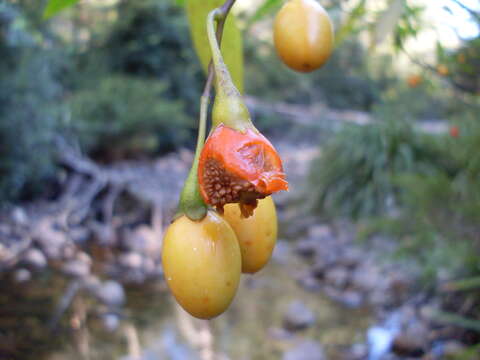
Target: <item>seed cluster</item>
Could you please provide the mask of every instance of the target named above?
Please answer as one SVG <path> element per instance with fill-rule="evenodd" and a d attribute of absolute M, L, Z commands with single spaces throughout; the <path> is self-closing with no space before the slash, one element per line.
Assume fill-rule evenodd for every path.
<path fill-rule="evenodd" d="M 204 188 L 207 194 L 209 203 L 218 208 L 216 209 L 223 213 L 223 206 L 228 203 L 244 203 L 256 206 L 256 199 L 265 197 L 255 190 L 255 186 L 246 180 L 227 172 L 223 166 L 221 166 L 219 162 L 213 159 L 208 159 L 205 164 L 205 171 L 203 175 Z"/>

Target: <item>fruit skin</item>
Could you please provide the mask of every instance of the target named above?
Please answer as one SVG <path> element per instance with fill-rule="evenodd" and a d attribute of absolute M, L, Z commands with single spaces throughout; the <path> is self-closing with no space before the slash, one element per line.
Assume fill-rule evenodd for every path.
<path fill-rule="evenodd" d="M 332 52 L 334 43 L 334 33 L 333 26 L 328 14 L 320 4 L 314 0 L 291 0 L 283 6 L 275 17 L 274 28 L 274 41 L 275 47 L 279 56 L 285 64 L 294 70 L 301 72 L 310 72 L 320 67 L 326 63 Z"/>
<path fill-rule="evenodd" d="M 288 183 L 285 178 L 282 162 L 277 152 L 271 143 L 260 133 L 251 129 L 242 132 L 225 125 L 221 124 L 212 131 L 207 140 L 200 156 L 198 171 L 198 177 L 201 195 L 206 203 L 217 207 L 218 211 L 223 212 L 224 205 L 228 203 L 240 203 L 243 215 L 247 217 L 251 215 L 257 203 L 257 199 L 261 199 L 275 192 L 288 189 Z"/>
<path fill-rule="evenodd" d="M 168 286 L 179 304 L 192 316 L 203 319 L 209 319 L 219 315 L 227 309 L 234 297 L 239 283 L 241 271 L 241 255 L 239 246 L 234 232 L 228 223 L 214 211 L 208 211 L 206 217 L 200 221 L 192 221 L 184 215 L 176 219 L 167 229 L 162 246 L 162 260 L 165 278 Z"/>
<path fill-rule="evenodd" d="M 270 196 L 258 201 L 258 205 L 254 212 L 253 216 L 246 218 L 242 217 L 238 204 L 227 204 L 223 215 L 224 219 L 229 223 L 235 232 L 240 246 L 242 257 L 242 272 L 247 273 L 255 273 L 264 267 L 269 260 L 273 251 L 277 237 L 277 220 L 275 204 Z"/>

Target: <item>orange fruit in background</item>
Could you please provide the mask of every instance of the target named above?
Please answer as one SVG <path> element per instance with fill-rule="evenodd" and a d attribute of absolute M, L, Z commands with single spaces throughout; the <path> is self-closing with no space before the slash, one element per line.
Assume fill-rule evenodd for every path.
<path fill-rule="evenodd" d="M 423 80 L 421 76 L 419 75 L 412 75 L 407 78 L 407 83 L 409 87 L 414 88 L 421 84 L 422 80 Z"/>
<path fill-rule="evenodd" d="M 162 262 L 167 285 L 182 308 L 196 318 L 207 319 L 217 316 L 226 310 L 235 296 L 239 283 L 241 272 L 241 257 L 240 248 L 235 233 L 229 224 L 219 215 L 213 211 L 209 211 L 202 221 L 193 221 L 184 215 L 176 219 L 168 228 L 165 234 L 162 246 Z"/>
<path fill-rule="evenodd" d="M 314 0 L 290 0 L 282 7 L 275 17 L 274 26 L 274 44 L 278 55 L 285 64 L 292 69 L 301 72 L 310 72 L 316 70 L 327 62 L 333 50 L 334 40 L 334 32 L 332 23 L 328 14 L 322 6 Z"/>
<path fill-rule="evenodd" d="M 439 64 L 436 69 L 439 74 L 443 76 L 447 76 L 449 74 L 449 70 L 447 66 L 444 64 Z"/>
<path fill-rule="evenodd" d="M 450 136 L 455 138 L 459 136 L 459 130 L 458 126 L 451 126 L 449 130 Z"/>

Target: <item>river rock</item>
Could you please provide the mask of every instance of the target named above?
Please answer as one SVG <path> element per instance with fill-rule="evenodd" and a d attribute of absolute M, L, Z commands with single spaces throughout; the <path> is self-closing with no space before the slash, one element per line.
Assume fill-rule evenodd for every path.
<path fill-rule="evenodd" d="M 90 274 L 91 262 L 91 258 L 85 253 L 81 252 L 77 254 L 75 259 L 70 260 L 66 261 L 62 267 L 62 270 L 66 275 L 74 277 L 84 277 Z"/>
<path fill-rule="evenodd" d="M 27 250 L 22 259 L 24 263 L 28 266 L 30 266 L 37 269 L 41 269 L 45 267 L 47 264 L 47 260 L 44 254 L 39 250 L 35 248 L 29 248 L 31 249 Z"/>
<path fill-rule="evenodd" d="M 357 267 L 353 273 L 352 278 L 352 284 L 359 289 L 365 291 L 369 291 L 375 289 L 381 281 L 381 275 L 379 269 L 372 264 L 368 263 Z"/>
<path fill-rule="evenodd" d="M 287 311 L 284 318 L 284 327 L 291 331 L 303 330 L 311 326 L 315 323 L 316 318 L 314 313 L 302 302 L 297 300 L 289 304 Z"/>
<path fill-rule="evenodd" d="M 130 268 L 140 268 L 142 265 L 143 261 L 143 257 L 139 254 L 135 252 L 129 252 L 122 254 L 119 258 L 119 262 L 122 266 Z"/>
<path fill-rule="evenodd" d="M 311 275 L 307 274 L 308 275 L 301 275 L 297 280 L 298 284 L 304 288 L 305 290 L 313 292 L 317 292 L 321 290 L 323 288 L 322 287 L 319 281 Z"/>
<path fill-rule="evenodd" d="M 414 357 L 420 357 L 424 355 L 426 346 L 426 339 L 422 338 L 418 338 L 411 334 L 402 332 L 398 335 L 395 338 L 392 345 L 392 351 L 396 354 L 401 356 Z"/>
<path fill-rule="evenodd" d="M 93 292 L 96 297 L 102 302 L 107 305 L 112 306 L 120 306 L 124 304 L 125 300 L 125 293 L 123 287 L 116 281 L 109 280 L 95 287 Z"/>
<path fill-rule="evenodd" d="M 282 360 L 325 360 L 326 358 L 322 346 L 318 343 L 314 341 L 310 340 L 305 340 L 283 354 Z"/>
<path fill-rule="evenodd" d="M 20 268 L 14 272 L 14 279 L 17 283 L 21 283 L 29 281 L 31 278 L 31 272 L 24 268 Z"/>
<path fill-rule="evenodd" d="M 11 213 L 11 217 L 14 222 L 18 225 L 24 226 L 28 225 L 29 220 L 27 214 L 23 208 L 19 207 L 15 207 L 12 211 Z"/>
<path fill-rule="evenodd" d="M 346 285 L 348 281 L 349 277 L 349 272 L 346 268 L 337 266 L 333 268 L 328 270 L 325 275 L 325 279 L 327 283 L 337 288 L 344 288 Z"/>
<path fill-rule="evenodd" d="M 330 227 L 330 226 L 323 224 L 316 224 L 312 226 L 311 226 L 308 231 L 308 237 L 316 241 L 328 241 L 332 239 L 332 231 Z"/>
<path fill-rule="evenodd" d="M 309 239 L 302 239 L 296 243 L 295 250 L 296 253 L 304 257 L 309 258 L 313 257 L 316 253 L 317 249 L 317 244 L 315 240 Z"/>

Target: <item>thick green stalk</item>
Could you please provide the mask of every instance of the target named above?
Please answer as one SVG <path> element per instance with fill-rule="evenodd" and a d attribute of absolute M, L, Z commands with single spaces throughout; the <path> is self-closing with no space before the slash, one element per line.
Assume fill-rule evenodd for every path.
<path fill-rule="evenodd" d="M 212 55 L 212 60 L 215 71 L 216 95 L 212 113 L 212 124 L 214 128 L 222 123 L 243 132 L 249 129 L 255 129 L 250 119 L 250 115 L 240 93 L 234 84 L 221 54 L 220 48 L 215 35 L 215 20 L 223 20 L 226 15 L 221 8 L 210 11 L 207 20 L 207 33 Z"/>
<path fill-rule="evenodd" d="M 181 193 L 180 198 L 179 210 L 192 220 L 200 220 L 204 218 L 207 212 L 207 207 L 202 198 L 200 192 L 197 175 L 200 155 L 205 141 L 206 127 L 209 96 L 204 94 L 201 98 L 199 128 L 195 154 L 192 166 L 189 173 Z"/>
<path fill-rule="evenodd" d="M 186 180 L 180 196 L 179 207 L 176 217 L 184 214 L 190 219 L 196 221 L 203 219 L 207 212 L 207 206 L 201 197 L 197 174 L 198 170 L 200 155 L 205 142 L 206 128 L 209 100 L 214 74 L 214 67 L 211 60 L 209 68 L 207 79 L 203 93 L 201 97 L 199 125 L 197 141 L 195 154 L 192 166 Z M 221 41 L 225 19 L 236 0 L 227 0 L 221 7 L 215 10 L 222 14 L 219 20 L 217 30 L 213 35 L 215 43 L 217 46 Z"/>

